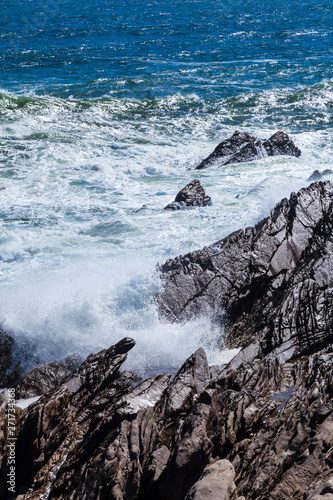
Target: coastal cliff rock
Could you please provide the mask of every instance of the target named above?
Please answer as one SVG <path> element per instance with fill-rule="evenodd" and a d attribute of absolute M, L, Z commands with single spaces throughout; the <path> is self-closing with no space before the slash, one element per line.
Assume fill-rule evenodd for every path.
<path fill-rule="evenodd" d="M 176 196 L 175 201 L 165 207 L 165 210 L 180 210 L 185 209 L 191 207 L 204 206 L 208 205 L 211 201 L 210 197 L 206 195 L 205 191 L 198 179 L 194 179 L 181 190 Z"/>
<path fill-rule="evenodd" d="M 197 166 L 196 169 L 204 169 L 213 164 L 216 160 L 220 160 L 218 165 L 227 165 L 237 163 L 248 162 L 268 156 L 288 155 L 297 157 L 301 157 L 301 151 L 295 145 L 288 135 L 282 131 L 278 131 L 266 141 L 262 141 L 246 133 L 235 131 L 232 136 L 219 144 L 212 153 Z"/>
<path fill-rule="evenodd" d="M 333 465 L 333 407 L 332 402 L 333 352 L 331 345 L 306 357 L 281 363 L 277 358 L 239 355 L 215 378 L 210 378 L 205 353 L 201 348 L 187 360 L 171 382 L 169 374 L 154 376 L 133 388 L 133 374 L 119 370 L 134 342 L 130 339 L 124 339 L 113 347 L 90 356 L 67 381 L 24 409 L 16 408 L 16 495 L 11 497 L 3 486 L 0 498 L 41 499 L 46 494 L 48 499 L 121 499 L 190 500 L 225 498 L 257 500 L 276 499 L 314 499 L 329 488 Z M 7 458 L 6 392 L 0 395 L 1 446 L 4 451 L 0 460 L 1 485 L 6 485 Z"/>
<path fill-rule="evenodd" d="M 228 342 L 244 347 L 228 365 L 217 370 L 209 366 L 204 350 L 200 348 L 187 359 L 174 377 L 169 374 L 156 375 L 135 385 L 133 372 L 121 371 L 121 366 L 136 343 L 127 337 L 111 347 L 88 357 L 78 368 L 69 360 L 60 368 L 43 366 L 27 375 L 16 387 L 19 395 L 44 394 L 25 408 L 16 406 L 16 493 L 11 497 L 5 486 L 9 454 L 6 406 L 9 398 L 8 390 L 0 393 L 0 470 L 1 498 L 77 500 L 95 499 L 126 500 L 215 500 L 219 498 L 238 500 L 315 500 L 331 496 L 333 461 L 333 329 L 332 314 L 333 184 L 318 182 L 280 202 L 268 217 L 252 228 L 237 232 L 207 248 L 167 262 L 162 268 L 165 275 L 165 290 L 157 297 L 161 313 L 177 321 L 202 311 L 224 320 Z M 45 376 L 44 384 L 39 385 L 41 373 Z M 63 376 L 68 368 L 70 374 L 64 381 Z"/>
<path fill-rule="evenodd" d="M 164 289 L 157 297 L 160 314 L 172 321 L 180 321 L 201 313 L 213 315 L 217 320 L 223 318 L 227 344 L 243 346 L 260 339 L 260 350 L 266 354 L 274 350 L 282 356 L 300 356 L 310 351 L 314 345 L 323 346 L 332 338 L 333 322 L 333 260 L 332 256 L 333 240 L 333 185 L 329 182 L 315 183 L 277 204 L 269 216 L 253 227 L 238 231 L 208 247 L 168 261 L 160 268 L 164 279 Z"/>

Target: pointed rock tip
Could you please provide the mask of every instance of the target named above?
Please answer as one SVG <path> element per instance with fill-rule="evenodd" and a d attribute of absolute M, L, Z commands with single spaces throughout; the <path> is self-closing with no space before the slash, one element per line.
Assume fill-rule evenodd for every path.
<path fill-rule="evenodd" d="M 134 346 L 135 345 L 135 341 L 131 338 L 127 337 L 125 337 L 116 344 L 113 347 L 115 354 L 124 354 L 131 350 Z"/>

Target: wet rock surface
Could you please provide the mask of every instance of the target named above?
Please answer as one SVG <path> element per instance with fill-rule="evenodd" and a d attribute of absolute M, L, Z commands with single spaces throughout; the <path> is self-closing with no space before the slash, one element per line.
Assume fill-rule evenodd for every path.
<path fill-rule="evenodd" d="M 324 177 L 333 174 L 333 170 L 329 169 L 327 169 L 322 172 L 318 171 L 320 170 L 315 170 L 307 180 L 308 181 L 317 181 L 322 179 Z"/>
<path fill-rule="evenodd" d="M 211 201 L 210 197 L 206 195 L 205 191 L 198 179 L 194 179 L 181 190 L 176 196 L 175 201 L 165 207 L 165 210 L 181 210 L 192 207 L 204 206 L 208 205 Z"/>
<path fill-rule="evenodd" d="M 173 378 L 168 374 L 156 375 L 134 386 L 134 373 L 120 370 L 135 342 L 127 337 L 110 348 L 89 356 L 79 367 L 65 365 L 62 370 L 70 370 L 67 378 L 55 378 L 55 366 L 34 371 L 37 383 L 42 372 L 45 379 L 38 391 L 47 392 L 25 409 L 16 407 L 16 499 L 37 499 L 196 500 L 202 499 L 275 500 L 314 500 L 331 497 L 332 491 L 333 449 L 333 413 L 332 232 L 333 184 L 320 182 L 312 185 L 278 204 L 269 217 L 253 228 L 237 232 L 211 246 L 164 264 L 165 290 L 159 297 L 161 312 L 177 320 L 205 311 L 227 320 L 227 342 L 245 346 L 228 365 L 220 369 L 209 367 L 204 350 L 199 349 L 189 357 Z M 0 393 L 0 445 L 3 452 L 0 458 L 0 485 L 6 484 L 8 449 L 8 429 L 6 418 L 8 391 Z M 31 372 L 17 387 L 26 396 L 37 390 Z M 11 498 L 4 486 L 0 492 L 1 498 Z M 177 310 L 177 299 L 183 305 Z"/>
<path fill-rule="evenodd" d="M 248 162 L 268 156 L 288 155 L 297 157 L 301 157 L 301 151 L 295 145 L 288 135 L 282 131 L 278 131 L 266 141 L 262 141 L 251 135 L 236 130 L 231 137 L 220 143 L 210 155 L 195 168 L 200 170 L 207 168 L 212 165 L 218 160 L 218 165 L 227 165 L 237 163 Z"/>

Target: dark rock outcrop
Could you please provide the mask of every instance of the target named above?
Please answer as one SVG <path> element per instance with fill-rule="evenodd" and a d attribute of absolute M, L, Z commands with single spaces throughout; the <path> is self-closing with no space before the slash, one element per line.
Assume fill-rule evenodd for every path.
<path fill-rule="evenodd" d="M 246 132 L 242 133 L 237 130 L 231 137 L 221 142 L 210 155 L 199 164 L 195 169 L 202 169 L 206 168 L 216 160 L 222 158 L 228 158 L 237 153 L 243 147 L 248 144 L 252 144 L 256 141 L 255 137 L 248 134 Z"/>
<path fill-rule="evenodd" d="M 211 201 L 211 197 L 207 196 L 203 187 L 198 179 L 194 179 L 181 190 L 176 196 L 175 201 L 165 207 L 165 210 L 180 210 L 185 209 L 190 207 L 207 206 Z"/>
<path fill-rule="evenodd" d="M 299 158 L 302 152 L 295 145 L 288 135 L 282 131 L 278 131 L 266 141 L 262 141 L 246 133 L 236 131 L 231 137 L 219 144 L 213 152 L 196 167 L 196 169 L 203 169 L 208 167 L 217 160 L 222 160 L 218 163 L 221 165 L 227 165 L 237 163 L 248 162 L 268 156 L 289 155 Z"/>
<path fill-rule="evenodd" d="M 330 346 L 309 356 L 280 363 L 277 358 L 252 356 L 240 355 L 214 379 L 208 377 L 209 369 L 202 348 L 186 361 L 172 382 L 169 375 L 155 376 L 132 388 L 133 374 L 119 370 L 126 357 L 124 350 L 133 348 L 133 341 L 125 339 L 112 348 L 90 356 L 69 379 L 24 410 L 16 408 L 17 441 L 16 446 L 16 498 L 23 500 L 42 498 L 46 491 L 49 499 L 134 499 L 175 500 L 221 498 L 257 500 L 286 499 L 305 500 L 307 491 L 313 500 L 329 490 L 333 463 L 333 407 L 332 402 L 333 352 Z M 4 451 L 0 459 L 1 484 L 6 484 L 7 458 L 6 392 L 0 395 L 1 446 Z M 3 487 L 0 498 L 11 498 Z"/>
<path fill-rule="evenodd" d="M 281 356 L 287 351 L 295 356 L 307 353 L 316 343 L 320 346 L 332 341 L 333 321 L 333 260 L 332 256 L 333 240 L 333 184 L 320 182 L 291 195 L 290 200 L 284 199 L 272 210 L 271 215 L 256 226 L 241 230 L 210 246 L 166 262 L 161 268 L 165 282 L 164 290 L 157 297 L 160 313 L 172 321 L 178 321 L 203 313 L 212 315 L 216 318 L 223 316 L 229 344 L 243 346 L 259 338 L 262 352 L 267 353 L 278 349 Z"/>
<path fill-rule="evenodd" d="M 16 498 L 27 500 L 42 498 L 65 500 L 109 499 L 114 500 L 191 500 L 225 498 L 244 500 L 313 500 L 330 497 L 332 488 L 333 450 L 333 324 L 332 319 L 333 281 L 333 184 L 320 182 L 312 185 L 278 204 L 269 217 L 253 228 L 237 232 L 209 247 L 168 262 L 163 267 L 166 279 L 166 290 L 158 298 L 161 311 L 173 319 L 182 319 L 204 310 L 219 317 L 226 311 L 228 342 L 246 345 L 226 367 L 209 367 L 203 348 L 188 358 L 173 379 L 170 374 L 156 375 L 133 387 L 134 373 L 121 371 L 121 366 L 135 343 L 127 337 L 110 348 L 89 356 L 67 379 L 53 377 L 54 371 L 45 367 L 34 371 L 38 383 L 41 372 L 52 379 L 37 390 L 43 391 L 59 382 L 38 400 L 24 409 L 16 407 Z M 0 484 L 6 485 L 9 430 L 6 411 L 9 391 L 0 393 Z M 29 395 L 34 386 L 31 373 L 16 387 Z M 3 485 L 0 497 L 11 498 Z"/>
<path fill-rule="evenodd" d="M 308 181 L 316 181 L 320 180 L 325 176 L 333 174 L 333 172 L 331 169 L 327 169 L 322 172 L 322 174 L 319 170 L 315 170 L 312 174 L 307 180 Z"/>

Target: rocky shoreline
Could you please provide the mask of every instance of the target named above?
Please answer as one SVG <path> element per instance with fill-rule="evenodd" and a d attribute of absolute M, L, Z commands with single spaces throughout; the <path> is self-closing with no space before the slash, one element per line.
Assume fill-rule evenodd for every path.
<path fill-rule="evenodd" d="M 173 378 L 168 374 L 157 375 L 135 385 L 133 373 L 120 370 L 135 342 L 128 338 L 97 354 L 92 354 L 82 363 L 72 356 L 61 362 L 39 367 L 15 384 L 16 399 L 35 397 L 26 408 L 16 407 L 16 493 L 11 495 L 6 486 L 8 467 L 8 443 L 7 406 L 10 396 L 8 389 L 0 394 L 1 448 L 3 452 L 0 459 L 1 498 L 39 499 L 192 500 L 278 500 L 283 499 L 316 500 L 333 498 L 333 183 L 319 181 L 283 200 L 272 210 L 271 215 L 253 227 L 238 231 L 208 247 L 168 261 L 160 269 L 165 287 L 156 299 L 161 315 L 171 321 L 182 321 L 199 314 L 208 314 L 223 327 L 227 345 L 243 348 L 224 369 L 208 365 L 204 349 L 199 349 L 186 361 Z M 3 334 L 0 369 L 3 378 L 9 365 L 10 339 Z"/>

